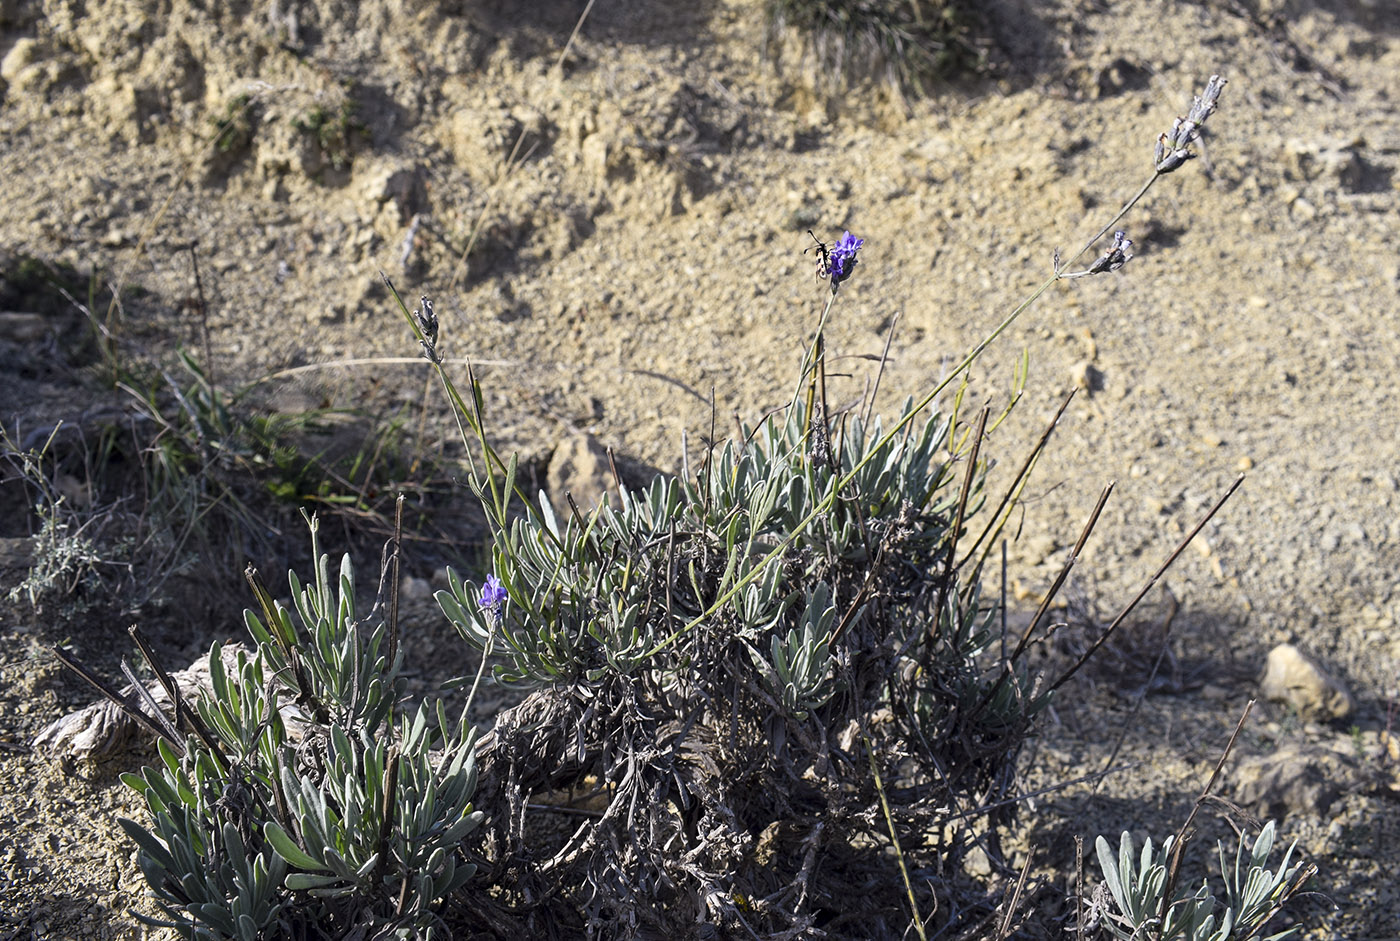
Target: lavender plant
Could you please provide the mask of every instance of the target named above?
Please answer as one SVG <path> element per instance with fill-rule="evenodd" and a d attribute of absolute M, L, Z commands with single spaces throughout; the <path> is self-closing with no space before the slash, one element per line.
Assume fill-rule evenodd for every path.
<path fill-rule="evenodd" d="M 1315 867 L 1301 861 L 1290 864 L 1297 844 L 1290 845 L 1275 870 L 1266 866 L 1275 842 L 1275 823 L 1271 820 L 1263 827 L 1246 859 L 1244 838 L 1237 846 L 1232 867 L 1227 862 L 1224 842 L 1217 844 L 1225 894 L 1223 904 L 1211 893 L 1206 879 L 1195 892 L 1177 890 L 1169 900 L 1165 898 L 1170 882 L 1168 876 L 1175 837 L 1168 837 L 1156 852 L 1151 839 L 1146 839 L 1136 863 L 1133 839 L 1127 831 L 1121 835 L 1117 860 L 1108 842 L 1101 835 L 1096 842 L 1098 859 L 1118 913 L 1101 912 L 1102 924 L 1118 941 L 1251 941 L 1281 941 L 1296 934 L 1300 925 L 1265 937 L 1264 930 L 1271 919 L 1315 871 Z"/>
<path fill-rule="evenodd" d="M 357 618 L 353 569 L 347 555 L 333 584 L 328 557 L 318 554 L 316 522 L 311 522 L 316 578 L 304 587 L 292 572 L 293 611 L 274 601 L 252 577 L 262 614 L 245 613 L 255 652 L 238 652 L 232 673 L 218 644 L 209 654 L 210 690 L 192 710 L 176 707 L 193 732 L 181 739 L 173 722 L 158 746 L 163 764 L 123 779 L 145 797 L 153 819 L 149 828 L 125 819 L 120 824 L 138 845 L 138 862 L 167 920 L 142 919 L 200 939 L 427 937 L 443 931 L 439 905 L 469 880 L 475 868 L 461 856 L 460 844 L 482 819 L 471 803 L 475 788 L 474 733 L 464 717 L 451 723 L 440 705 L 434 714 L 424 707 L 395 719 L 394 706 L 403 696 L 402 651 L 396 650 L 391 625 L 382 618 Z"/>
<path fill-rule="evenodd" d="M 1009 654 L 993 658 L 995 604 L 981 596 L 979 548 L 1004 520 L 1005 500 L 960 560 L 957 548 L 984 500 L 979 450 L 989 415 L 970 431 L 958 421 L 959 395 L 945 414 L 932 406 L 950 383 L 1053 282 L 1120 270 L 1133 256 L 1123 231 L 1086 270 L 1070 270 L 1162 175 L 1180 167 L 1225 83 L 1214 77 L 1191 115 L 1164 138 L 1149 182 L 1096 237 L 1008 316 L 944 381 L 889 421 L 829 413 L 824 395 L 824 327 L 864 243 L 847 232 L 830 249 L 817 237 L 818 271 L 831 288 L 790 406 L 710 451 L 699 468 L 606 501 L 591 513 L 557 517 L 547 499 L 518 493 L 514 459 L 504 461 L 491 448 L 476 377 L 464 398 L 443 368 L 430 300 L 404 314 L 485 462 L 472 479 L 492 521 L 492 571 L 481 589 L 452 572 L 438 603 L 464 639 L 481 650 L 498 681 L 540 687 L 519 706 L 502 714 L 480 752 L 482 801 L 501 809 L 483 828 L 487 873 L 502 901 L 477 899 L 475 910 L 490 923 L 569 934 L 621 922 L 624 937 L 701 921 L 755 937 L 788 937 L 819 925 L 832 936 L 896 937 L 953 891 L 964 859 L 975 844 L 1000 861 L 996 834 L 1010 817 L 1016 756 L 1055 684 L 1040 685 L 1023 663 L 1029 635 Z M 562 788 L 601 791 L 607 808 L 546 849 L 533 840 L 531 820 L 552 811 L 531 806 L 528 796 Z"/>
<path fill-rule="evenodd" d="M 829 292 L 789 406 L 711 447 L 698 466 L 618 494 L 588 513 L 556 513 L 547 499 L 522 492 L 516 457 L 503 459 L 490 444 L 480 383 L 469 369 L 465 396 L 445 369 L 432 302 L 399 306 L 443 388 L 469 448 L 468 478 L 490 522 L 490 571 L 479 585 L 452 571 L 437 599 L 446 617 L 481 656 L 472 695 L 489 669 L 494 679 L 533 690 L 479 739 L 439 708 L 394 720 L 402 660 L 390 623 L 355 616 L 353 574 L 347 558 L 334 585 L 323 556 L 310 586 L 292 577 L 293 609 L 278 604 L 254 581 L 260 609 L 246 618 L 257 649 L 228 674 L 217 647 L 210 660 L 214 691 L 195 710 L 192 736 L 161 743 L 163 766 L 129 779 L 152 808 L 152 829 L 125 822 L 168 922 L 190 937 L 408 937 L 457 928 L 536 937 L 672 937 L 680 926 L 705 926 L 696 936 L 877 938 L 974 932 L 998 897 L 965 866 L 974 847 L 1007 872 L 998 840 L 1016 805 L 1016 759 L 1050 695 L 1075 670 L 1043 682 L 1025 664 L 1039 618 L 1011 650 L 996 629 L 997 603 L 981 594 L 981 566 L 1025 477 L 987 515 L 982 442 L 999 419 L 984 410 L 969 424 L 951 384 L 1054 282 L 1120 270 L 1133 257 L 1124 231 L 1084 270 L 1071 270 L 1161 176 L 1182 167 L 1225 82 L 1214 76 L 1190 114 L 1160 139 L 1149 182 L 1097 235 L 1014 310 L 938 384 L 885 420 L 851 411 L 833 415 L 826 402 L 824 327 L 865 243 L 848 232 L 817 256 Z M 1228 907 L 1238 925 L 1276 897 L 1277 877 L 1257 878 L 1272 830 Z M 1111 876 L 1124 906 L 1156 882 L 1121 863 Z M 590 798 L 589 807 L 568 807 L 571 792 Z M 474 872 L 490 893 L 465 889 Z M 442 921 L 450 899 L 457 922 Z"/>
<path fill-rule="evenodd" d="M 912 3 L 901 0 L 768 0 L 767 9 L 771 39 L 777 40 L 788 27 L 796 30 L 818 66 L 816 74 L 839 77 L 858 82 L 873 77 L 886 81 L 896 92 L 919 95 L 925 93 L 931 80 L 980 71 L 986 64 L 985 40 L 976 35 L 979 26 L 976 5 L 956 0 L 920 0 Z"/>

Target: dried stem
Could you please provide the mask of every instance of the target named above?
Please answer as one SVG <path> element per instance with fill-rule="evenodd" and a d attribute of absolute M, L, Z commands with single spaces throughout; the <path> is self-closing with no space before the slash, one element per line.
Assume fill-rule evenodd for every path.
<path fill-rule="evenodd" d="M 1244 481 L 1244 475 L 1240 475 L 1211 509 L 1186 536 L 1162 565 L 1143 586 L 1137 594 L 1094 643 L 1048 690 L 1052 691 L 1057 689 L 1070 679 L 1107 640 L 1117 629 L 1131 612 L 1141 601 L 1199 532 L 1219 510 Z"/>
<path fill-rule="evenodd" d="M 1174 895 L 1185 843 L 1190 839 L 1187 832 L 1198 811 L 1208 798 L 1218 779 L 1256 700 L 1251 699 L 1246 705 L 1208 781 L 1194 804 L 1190 813 L 1176 834 L 1169 860 L 1165 886 L 1161 899 L 1159 922 L 1163 927 Z"/>

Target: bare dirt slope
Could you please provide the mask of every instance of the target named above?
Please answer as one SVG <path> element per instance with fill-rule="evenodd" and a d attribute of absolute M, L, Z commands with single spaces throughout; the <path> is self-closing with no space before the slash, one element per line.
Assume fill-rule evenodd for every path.
<path fill-rule="evenodd" d="M 764 47 L 767 23 L 757 0 L 599 2 L 560 62 L 581 5 L 570 3 L 244 3 L 0 2 L 0 249 L 99 271 L 145 290 L 127 304 L 121 330 L 160 342 L 201 340 L 180 306 L 194 289 L 188 245 L 196 240 L 209 313 L 210 363 L 229 381 L 341 360 L 415 356 L 415 347 L 378 276 L 434 298 L 448 354 L 479 361 L 493 433 L 543 465 L 556 443 L 587 432 L 641 466 L 675 470 L 684 433 L 695 458 L 716 414 L 721 430 L 784 403 L 825 295 L 813 278 L 808 227 L 828 241 L 847 229 L 867 240 L 856 275 L 842 291 L 827 332 L 836 404 L 859 399 L 893 327 L 878 408 L 928 389 L 1050 273 L 1055 249 L 1072 255 L 1150 176 L 1152 144 L 1214 72 L 1230 80 L 1197 161 L 1158 182 L 1123 224 L 1138 256 L 1119 272 L 1055 285 L 973 368 L 969 403 L 1004 405 L 1021 351 L 1032 363 L 1024 398 L 987 445 L 1000 461 L 989 486 L 1003 485 L 1070 387 L 1083 386 L 1035 473 L 1009 554 L 1011 593 L 1029 607 L 1058 570 L 1103 485 L 1118 483 L 1070 590 L 1111 616 L 1240 472 L 1247 482 L 1164 580 L 1182 608 L 1173 625 L 1179 678 L 1130 713 L 1133 692 L 1102 671 L 1060 703 L 1027 777 L 1046 785 L 1100 769 L 1122 726 L 1131 733 L 1095 800 L 1081 787 L 1043 798 L 1025 817 L 1038 875 L 1064 883 L 1076 834 L 1173 831 L 1204 783 L 1272 645 L 1291 640 L 1318 656 L 1352 686 L 1359 711 L 1337 725 L 1306 724 L 1275 705 L 1255 708 L 1239 756 L 1306 744 L 1341 750 L 1335 799 L 1298 803 L 1280 828 L 1317 857 L 1326 894 L 1309 913 L 1313 938 L 1400 939 L 1395 803 L 1374 745 L 1400 690 L 1400 378 L 1400 259 L 1396 252 L 1400 11 L 1363 0 L 993 3 L 989 30 L 998 77 L 905 104 L 873 86 L 827 97 L 793 43 Z M 42 650 L 69 635 L 15 611 L 0 626 L 0 937 L 130 937 L 141 884 L 112 816 L 139 812 L 110 770 L 75 778 L 27 750 L 36 729 L 89 697 Z M 394 410 L 423 401 L 422 365 L 381 363 L 301 371 L 288 384 L 294 394 Z M 6 428 L 24 430 L 79 414 L 97 394 L 81 374 L 34 365 L 0 378 Z M 7 362 L 56 360 L 69 335 L 5 335 Z M 188 625 L 190 652 L 236 630 L 236 611 L 217 623 Z M 120 648 L 119 623 L 88 623 L 90 647 Z M 1230 834 L 1211 816 L 1202 842 Z"/>

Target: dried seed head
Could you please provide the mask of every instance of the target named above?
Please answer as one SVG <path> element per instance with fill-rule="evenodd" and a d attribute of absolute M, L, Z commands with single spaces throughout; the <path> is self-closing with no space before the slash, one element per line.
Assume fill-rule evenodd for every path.
<path fill-rule="evenodd" d="M 1199 137 L 1201 127 L 1217 107 L 1219 97 L 1227 81 L 1217 75 L 1212 75 L 1202 95 L 1196 96 L 1186 118 L 1177 116 L 1170 131 L 1159 136 L 1154 147 L 1154 161 L 1156 169 L 1160 174 L 1174 171 L 1196 155 L 1188 149 L 1191 142 Z"/>
<path fill-rule="evenodd" d="M 1094 274 L 1109 271 L 1116 271 L 1134 257 L 1129 250 L 1133 244 L 1131 239 L 1127 239 L 1124 231 L 1120 230 L 1115 232 L 1114 240 L 1105 253 L 1094 262 L 1086 271 L 1090 274 Z"/>
<path fill-rule="evenodd" d="M 435 364 L 441 364 L 441 359 L 436 348 L 438 337 L 439 323 L 429 299 L 426 295 L 420 295 L 420 307 L 414 311 L 414 317 L 424 337 L 420 342 L 426 358 Z"/>

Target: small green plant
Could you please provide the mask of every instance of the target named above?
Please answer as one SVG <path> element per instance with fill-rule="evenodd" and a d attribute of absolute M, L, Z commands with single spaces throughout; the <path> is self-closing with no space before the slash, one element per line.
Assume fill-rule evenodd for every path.
<path fill-rule="evenodd" d="M 1367 749 L 1365 740 L 1360 725 L 1353 724 L 1348 731 L 1354 754 L 1359 761 L 1365 761 L 1367 754 Z"/>
<path fill-rule="evenodd" d="M 210 688 L 191 712 L 181 705 L 158 746 L 162 764 L 123 779 L 146 798 L 152 820 L 150 828 L 126 819 L 120 823 L 139 847 L 138 862 L 167 920 L 141 919 L 198 939 L 445 937 L 438 906 L 471 878 L 475 867 L 461 856 L 459 845 L 482 819 L 473 808 L 475 734 L 464 717 L 450 722 L 441 706 L 395 717 L 395 704 L 403 698 L 402 655 L 391 621 L 357 616 L 353 570 L 347 555 L 333 582 L 328 557 L 317 554 L 315 577 L 305 586 L 291 572 L 292 610 L 273 600 L 252 575 L 261 613 L 245 613 L 256 652 L 228 658 L 217 644 L 209 654 Z M 193 732 L 182 737 L 172 733 L 182 719 Z M 317 553 L 317 522 L 311 521 L 313 554 Z"/>
<path fill-rule="evenodd" d="M 252 143 L 255 127 L 255 117 L 253 113 L 254 102 L 250 94 L 242 93 L 235 96 L 228 101 L 221 115 L 209 117 L 215 133 L 214 147 L 219 154 L 230 155 L 237 155 L 247 150 Z"/>
<path fill-rule="evenodd" d="M 364 136 L 368 133 L 368 127 L 357 118 L 358 106 L 352 98 L 346 97 L 338 106 L 328 107 L 317 104 L 305 116 L 292 119 L 292 125 L 296 130 L 313 138 L 319 149 L 335 171 L 346 170 L 351 165 L 356 138 Z"/>
<path fill-rule="evenodd" d="M 11 473 L 3 482 L 18 481 L 27 485 L 33 496 L 33 512 L 40 528 L 31 540 L 28 570 L 21 581 L 4 595 L 11 604 L 25 603 L 38 614 L 52 607 L 66 621 L 85 613 L 99 590 L 106 568 L 119 569 L 131 546 L 127 538 L 103 539 L 101 521 L 73 506 L 54 478 L 58 475 L 52 455 L 56 439 L 67 432 L 61 423 L 53 428 L 42 445 L 26 448 L 13 441 L 6 430 L 0 427 L 0 457 L 9 465 Z"/>
<path fill-rule="evenodd" d="M 801 35 L 822 74 L 857 81 L 871 77 L 882 79 L 901 93 L 924 95 L 931 80 L 979 71 L 985 67 L 987 56 L 974 37 L 976 7 L 961 0 L 769 0 L 767 7 L 770 31 L 775 37 L 791 26 Z"/>
<path fill-rule="evenodd" d="M 7 593 L 6 598 L 12 603 L 24 602 L 37 612 L 42 612 L 50 599 L 67 600 L 69 615 L 83 612 L 83 605 L 78 599 L 78 588 L 85 583 L 96 580 L 96 568 L 105 561 L 95 543 L 83 534 L 83 528 L 67 520 L 61 498 L 53 503 L 36 505 L 35 511 L 42 521 L 41 529 L 35 538 L 31 566 L 24 579 Z"/>
<path fill-rule="evenodd" d="M 268 530 L 294 516 L 297 509 L 344 507 L 354 512 L 374 514 L 382 504 L 388 476 L 403 468 L 401 423 L 389 422 L 346 455 L 331 455 L 319 441 L 332 419 L 344 419 L 347 413 L 324 407 L 282 414 L 257 407 L 249 398 L 258 382 L 230 392 L 222 389 L 190 354 L 178 352 L 183 374 L 162 371 L 151 378 L 129 369 L 118 386 L 127 392 L 146 421 L 105 426 L 98 438 L 98 478 L 105 477 L 113 465 L 140 467 L 147 520 L 163 535 L 152 541 L 169 547 L 162 567 L 170 567 L 187 546 L 218 559 L 220 543 L 261 544 Z"/>
<path fill-rule="evenodd" d="M 166 600 L 170 577 L 202 566 L 206 576 L 241 563 L 248 552 L 281 558 L 287 550 L 279 535 L 304 507 L 376 519 L 385 532 L 393 480 L 405 478 L 409 469 L 403 422 L 393 418 L 363 432 L 364 418 L 348 410 L 325 407 L 283 413 L 259 405 L 253 393 L 265 380 L 228 391 L 215 382 L 205 367 L 183 349 L 177 352 L 177 368 L 163 369 L 141 357 L 119 355 L 110 339 L 106 342 L 114 384 L 124 399 L 72 422 L 60 422 L 39 439 L 34 431 L 18 443 L 0 428 L 0 464 L 9 468 L 7 479 L 27 488 L 26 502 L 33 510 L 30 572 L 7 595 L 36 609 L 43 605 L 66 616 L 83 613 L 97 599 L 133 610 Z"/>
<path fill-rule="evenodd" d="M 1296 933 L 1298 926 L 1266 937 L 1263 933 L 1268 923 L 1316 870 L 1310 863 L 1297 862 L 1290 866 L 1296 844 L 1290 845 L 1276 869 L 1266 866 L 1275 841 L 1275 823 L 1270 820 L 1262 829 L 1247 857 L 1243 835 L 1235 852 L 1233 866 L 1227 864 L 1224 842 L 1217 843 L 1225 894 L 1223 903 L 1211 894 L 1208 881 L 1203 879 L 1197 891 L 1177 890 L 1167 899 L 1175 837 L 1168 837 L 1156 852 L 1149 837 L 1135 862 L 1136 851 L 1130 833 L 1122 832 L 1117 859 L 1107 840 L 1100 836 L 1096 842 L 1098 859 L 1118 913 L 1102 912 L 1102 923 L 1118 941 L 1282 941 Z"/>

